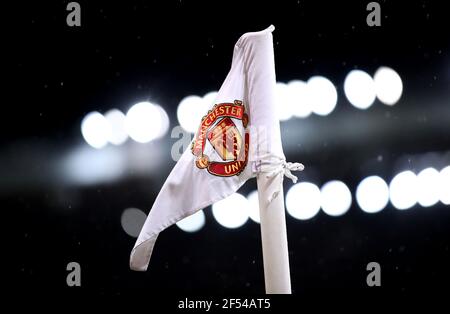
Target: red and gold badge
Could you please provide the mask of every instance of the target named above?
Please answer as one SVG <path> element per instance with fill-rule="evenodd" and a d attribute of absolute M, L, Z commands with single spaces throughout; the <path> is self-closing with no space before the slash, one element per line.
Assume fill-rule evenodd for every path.
<path fill-rule="evenodd" d="M 199 129 L 192 145 L 192 153 L 197 156 L 196 165 L 199 169 L 207 169 L 208 172 L 214 175 L 227 177 L 237 175 L 243 171 L 248 161 L 249 141 L 249 134 L 247 128 L 249 119 L 242 101 L 236 100 L 232 103 L 224 103 L 216 104 L 202 119 Z M 215 158 L 208 156 L 206 151 L 207 145 L 210 145 Z M 235 124 L 240 124 L 240 127 Z"/>

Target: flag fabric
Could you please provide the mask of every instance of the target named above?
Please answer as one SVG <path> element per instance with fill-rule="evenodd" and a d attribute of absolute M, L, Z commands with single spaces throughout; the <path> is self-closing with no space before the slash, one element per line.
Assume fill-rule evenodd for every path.
<path fill-rule="evenodd" d="M 210 109 L 201 120 L 200 125 L 192 143 L 191 149 L 185 151 L 169 175 L 155 201 L 131 253 L 130 268 L 134 270 L 143 271 L 147 269 L 156 240 L 160 232 L 186 217 L 234 193 L 249 179 L 260 173 L 264 173 L 280 183 L 268 194 L 268 203 L 278 196 L 284 174 L 295 182 L 297 178 L 292 174 L 290 170 L 303 170 L 303 165 L 296 163 L 287 163 L 282 148 L 279 121 L 277 115 L 275 89 L 276 82 L 272 34 L 274 25 L 262 31 L 246 33 L 241 36 L 234 47 L 232 63 L 231 68 Z"/>

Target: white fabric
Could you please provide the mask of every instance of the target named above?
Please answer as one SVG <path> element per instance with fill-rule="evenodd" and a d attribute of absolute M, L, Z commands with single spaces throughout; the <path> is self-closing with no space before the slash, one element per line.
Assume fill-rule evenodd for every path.
<path fill-rule="evenodd" d="M 250 142 L 248 163 L 244 170 L 238 175 L 227 177 L 216 176 L 196 166 L 196 158 L 190 150 L 185 151 L 168 177 L 155 201 L 133 249 L 131 253 L 130 262 L 131 270 L 146 271 L 155 242 L 160 232 L 184 218 L 234 193 L 250 178 L 255 176 L 259 172 L 265 172 L 278 178 L 281 187 L 283 174 L 291 178 L 297 178 L 291 174 L 291 170 L 298 170 L 303 167 L 298 164 L 286 163 L 282 148 L 279 123 L 275 108 L 275 83 L 276 85 L 272 32 L 275 28 L 271 26 L 263 31 L 243 34 L 235 45 L 231 69 L 218 93 L 214 103 L 232 103 L 236 100 L 242 100 L 249 117 L 249 124 Z M 215 153 L 214 149 L 208 144 L 205 148 L 205 154 L 212 157 Z M 244 131 L 241 126 L 240 131 L 242 135 Z"/>

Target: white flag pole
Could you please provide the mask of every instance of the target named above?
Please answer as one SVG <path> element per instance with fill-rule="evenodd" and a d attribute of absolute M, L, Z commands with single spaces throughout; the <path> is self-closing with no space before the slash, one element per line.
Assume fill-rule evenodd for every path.
<path fill-rule="evenodd" d="M 266 173 L 263 172 L 258 174 L 257 179 L 258 193 L 260 212 L 260 220 L 264 267 L 265 285 L 267 294 L 291 294 L 291 287 L 289 261 L 286 226 L 284 203 L 284 195 L 282 186 L 283 174 L 267 177 Z M 271 195 L 278 190 L 278 195 L 270 201 Z"/>
<path fill-rule="evenodd" d="M 287 163 L 282 148 L 279 120 L 277 116 L 275 88 L 276 84 L 275 66 L 272 31 L 276 28 L 272 25 L 265 30 L 246 37 L 242 44 L 246 46 L 250 54 L 246 66 L 248 78 L 250 111 L 250 118 L 256 127 L 253 134 L 256 145 L 255 150 L 254 170 L 257 174 L 258 195 L 259 201 L 265 284 L 267 294 L 291 294 L 291 285 L 284 204 L 283 181 L 285 175 L 295 182 L 297 178 L 291 174 L 291 170 L 296 171 L 301 170 L 303 166 L 297 163 Z"/>

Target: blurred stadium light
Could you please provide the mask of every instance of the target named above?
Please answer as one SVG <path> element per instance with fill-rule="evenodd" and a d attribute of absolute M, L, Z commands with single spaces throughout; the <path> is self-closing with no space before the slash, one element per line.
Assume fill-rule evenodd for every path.
<path fill-rule="evenodd" d="M 299 80 L 291 80 L 287 85 L 288 99 L 291 104 L 292 112 L 293 116 L 300 118 L 305 118 L 309 116 L 312 112 L 311 103 L 308 98 L 307 83 L 303 81 Z"/>
<path fill-rule="evenodd" d="M 403 90 L 403 84 L 401 79 L 399 75 L 396 71 L 391 68 L 382 66 L 376 72 L 374 76 L 374 80 L 377 98 L 383 103 L 387 105 L 392 105 L 396 104 L 399 100 L 402 94 Z"/>
<path fill-rule="evenodd" d="M 450 205 L 450 166 L 447 166 L 440 171 L 439 187 L 440 195 L 440 200 L 443 204 L 448 205 Z"/>
<path fill-rule="evenodd" d="M 335 87 L 332 82 L 328 79 L 322 76 L 312 76 L 307 82 L 307 90 L 308 96 L 307 98 L 311 105 L 312 111 L 316 114 L 322 116 L 326 116 L 330 114 L 335 108 L 337 104 L 337 91 Z"/>
<path fill-rule="evenodd" d="M 249 218 L 248 211 L 249 206 L 248 201 L 244 196 L 239 193 L 234 193 L 228 197 L 213 204 L 212 208 L 212 212 L 215 219 L 220 225 L 226 228 L 231 229 L 239 228 L 245 224 Z"/>
<path fill-rule="evenodd" d="M 204 210 L 199 210 L 194 214 L 185 218 L 175 224 L 180 228 L 180 229 L 186 232 L 190 233 L 199 231 L 205 224 L 205 215 L 203 211 Z"/>
<path fill-rule="evenodd" d="M 390 201 L 394 207 L 400 210 L 408 209 L 412 207 L 417 203 L 417 199 L 419 190 L 418 189 L 417 178 L 416 174 L 409 170 L 408 171 L 404 171 L 396 175 L 392 180 L 389 186 Z"/>
<path fill-rule="evenodd" d="M 105 113 L 105 117 L 110 125 L 110 131 L 109 142 L 115 145 L 120 145 L 124 143 L 127 139 L 128 135 L 125 130 L 125 116 L 120 110 L 116 109 L 111 109 Z"/>
<path fill-rule="evenodd" d="M 315 184 L 308 182 L 301 182 L 292 186 L 288 191 L 286 195 L 285 205 L 288 213 L 294 218 L 301 220 L 307 220 L 312 218 L 319 212 L 321 204 L 321 197 L 319 188 Z"/>
<path fill-rule="evenodd" d="M 123 212 L 121 216 L 121 225 L 124 231 L 130 236 L 136 238 L 139 234 L 142 227 L 145 222 L 147 216 L 142 210 L 135 208 L 128 208 L 123 211 Z"/>
<path fill-rule="evenodd" d="M 389 189 L 385 181 L 381 177 L 377 176 L 371 176 L 362 180 L 359 184 L 356 190 L 356 199 L 359 206 L 364 212 L 369 213 L 375 213 L 380 211 L 384 209 L 388 203 L 389 199 Z"/>
<path fill-rule="evenodd" d="M 352 202 L 352 196 L 350 190 L 344 182 L 337 180 L 333 180 L 324 184 L 321 189 L 321 207 L 323 211 L 327 214 L 331 216 L 340 216 L 346 213 L 350 209 Z"/>
<path fill-rule="evenodd" d="M 423 207 L 429 207 L 434 205 L 439 202 L 439 196 L 440 198 L 439 192 L 440 190 L 439 173 L 435 168 L 429 167 L 419 172 L 417 176 L 418 189 L 418 203 Z"/>
<path fill-rule="evenodd" d="M 107 144 L 110 137 L 111 131 L 109 123 L 107 119 L 103 115 L 98 112 L 91 112 L 84 117 L 81 123 L 81 132 L 86 142 L 91 146 L 95 148 L 102 148 Z"/>
<path fill-rule="evenodd" d="M 344 91 L 347 98 L 351 104 L 355 107 L 359 109 L 367 109 L 372 105 L 375 100 L 376 96 L 375 85 L 373 80 L 371 76 L 365 72 L 360 70 L 351 70 L 345 79 L 344 86 Z"/>
<path fill-rule="evenodd" d="M 125 125 L 125 130 L 132 139 L 140 143 L 147 143 L 153 140 L 161 137 L 167 132 L 169 125 L 169 120 L 167 115 L 162 107 L 153 104 L 149 102 L 141 102 L 132 106 L 126 114 Z"/>

